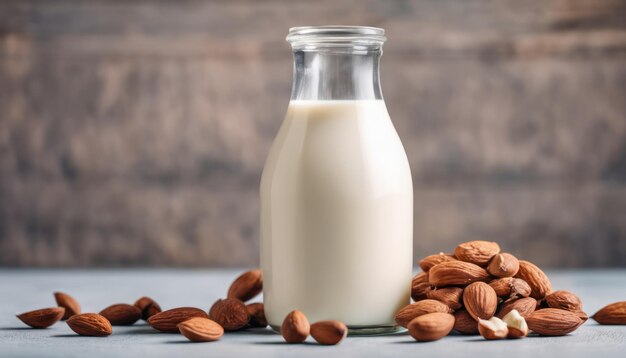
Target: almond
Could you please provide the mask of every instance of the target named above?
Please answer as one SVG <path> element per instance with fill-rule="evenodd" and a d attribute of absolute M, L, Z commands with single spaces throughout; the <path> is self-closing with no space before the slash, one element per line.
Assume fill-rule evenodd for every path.
<path fill-rule="evenodd" d="M 457 259 L 453 255 L 442 253 L 431 255 L 424 258 L 418 262 L 419 266 L 425 272 L 429 271 L 432 267 L 440 263 L 450 261 L 454 261 Z"/>
<path fill-rule="evenodd" d="M 147 321 L 149 317 L 150 317 L 162 311 L 160 305 L 150 297 L 145 296 L 138 299 L 133 305 L 140 310 L 142 315 L 142 319 Z"/>
<path fill-rule="evenodd" d="M 538 304 L 536 300 L 531 297 L 527 297 L 519 299 L 508 301 L 502 304 L 497 314 L 497 317 L 502 318 L 507 314 L 513 310 L 517 310 L 522 317 L 526 318 L 532 313 L 536 310 Z"/>
<path fill-rule="evenodd" d="M 190 307 L 179 307 L 158 313 L 152 316 L 148 319 L 148 323 L 155 329 L 162 332 L 171 333 L 179 333 L 177 325 L 193 317 L 201 317 L 208 318 L 207 313 L 201 309 Z"/>
<path fill-rule="evenodd" d="M 114 304 L 102 310 L 99 314 L 103 316 L 113 325 L 131 325 L 141 318 L 142 313 L 141 313 L 140 309 L 132 305 L 126 304 Z"/>
<path fill-rule="evenodd" d="M 498 298 L 493 288 L 484 282 L 475 282 L 466 287 L 463 293 L 463 299 L 464 305 L 469 314 L 476 320 L 481 319 L 487 320 L 491 318 L 497 310 Z"/>
<path fill-rule="evenodd" d="M 528 327 L 525 319 L 521 316 L 517 310 L 512 310 L 506 315 L 501 319 L 506 323 L 508 330 L 507 338 L 520 338 L 524 337 L 528 335 Z"/>
<path fill-rule="evenodd" d="M 245 302 L 257 296 L 262 290 L 262 273 L 260 269 L 255 269 L 246 272 L 239 276 L 231 285 L 228 291 L 227 298 L 234 298 Z"/>
<path fill-rule="evenodd" d="M 428 273 L 429 283 L 433 286 L 437 287 L 450 286 L 464 286 L 477 281 L 484 281 L 490 278 L 489 273 L 484 269 L 472 263 L 460 261 L 450 261 L 441 263 L 431 268 Z"/>
<path fill-rule="evenodd" d="M 54 296 L 58 306 L 64 308 L 65 312 L 62 319 L 65 320 L 72 316 L 76 314 L 81 314 L 81 308 L 77 300 L 67 294 L 60 292 L 54 292 Z"/>
<path fill-rule="evenodd" d="M 465 310 L 461 310 L 454 313 L 455 321 L 454 326 L 454 330 L 462 334 L 472 335 L 479 334 L 478 324 L 470 314 Z"/>
<path fill-rule="evenodd" d="M 221 325 L 225 331 L 234 331 L 244 327 L 250 322 L 250 316 L 244 303 L 238 299 L 232 298 L 228 298 L 224 299 L 220 299 L 214 303 L 209 312 L 209 318 Z"/>
<path fill-rule="evenodd" d="M 608 325 L 622 325 L 626 324 L 626 301 L 621 301 L 610 304 L 604 307 L 592 316 L 594 320 L 601 324 Z"/>
<path fill-rule="evenodd" d="M 455 248 L 454 255 L 459 260 L 472 263 L 482 267 L 486 266 L 492 258 L 494 256 L 500 252 L 500 248 L 498 244 L 494 242 L 482 241 L 470 241 L 459 245 Z"/>
<path fill-rule="evenodd" d="M 538 300 L 542 300 L 546 296 L 552 292 L 552 288 L 551 283 L 546 274 L 534 264 L 524 260 L 520 260 L 518 273 L 514 276 L 526 281 L 531 288 L 531 294 L 530 296 Z"/>
<path fill-rule="evenodd" d="M 267 327 L 268 323 L 264 311 L 264 307 L 263 303 L 253 303 L 246 306 L 248 314 L 250 317 L 249 325 L 252 327 L 258 327 L 263 328 Z"/>
<path fill-rule="evenodd" d="M 506 277 L 493 280 L 488 284 L 495 290 L 498 297 L 505 299 L 514 299 L 522 297 L 528 297 L 531 292 L 531 288 L 526 282 L 521 279 L 509 277 Z"/>
<path fill-rule="evenodd" d="M 537 310 L 525 318 L 529 329 L 541 335 L 552 336 L 558 336 L 565 335 L 572 332 L 585 322 L 576 313 L 560 309 L 552 308 L 547 308 L 545 309 Z"/>
<path fill-rule="evenodd" d="M 519 262 L 517 258 L 512 255 L 508 253 L 502 253 L 495 255 L 490 261 L 487 270 L 491 275 L 498 277 L 512 277 L 516 274 L 519 269 Z"/>
<path fill-rule="evenodd" d="M 589 318 L 587 314 L 583 311 L 579 311 L 575 312 L 582 321 L 583 319 L 583 322 L 586 322 L 588 319 Z"/>
<path fill-rule="evenodd" d="M 101 315 L 93 313 L 84 313 L 71 316 L 66 322 L 70 328 L 76 333 L 83 336 L 94 336 L 98 337 L 107 336 L 112 334 L 112 327 L 109 321 Z"/>
<path fill-rule="evenodd" d="M 193 317 L 181 323 L 177 326 L 181 334 L 191 341 L 194 342 L 209 342 L 218 340 L 224 333 L 224 329 L 217 323 L 207 318 L 201 317 Z"/>
<path fill-rule="evenodd" d="M 427 294 L 427 298 L 436 300 L 441 302 L 447 305 L 451 310 L 456 310 L 462 307 L 462 300 L 463 288 L 457 287 L 446 287 L 429 291 Z"/>
<path fill-rule="evenodd" d="M 410 321 L 407 328 L 411 336 L 418 341 L 434 341 L 442 338 L 448 335 L 453 328 L 455 320 L 453 315 L 448 313 L 435 312 L 419 316 Z"/>
<path fill-rule="evenodd" d="M 571 292 L 559 290 L 552 293 L 545 297 L 546 302 L 550 308 L 557 308 L 566 310 L 574 312 L 582 311 L 582 303 L 579 297 L 572 293 Z"/>
<path fill-rule="evenodd" d="M 287 343 L 300 343 L 306 340 L 310 332 L 310 325 L 305 315 L 301 312 L 297 310 L 294 310 L 287 315 L 284 320 L 281 327 L 281 334 Z"/>
<path fill-rule="evenodd" d="M 431 289 L 431 287 L 428 278 L 428 272 L 422 272 L 413 277 L 412 282 L 411 296 L 413 300 L 418 301 L 427 298 L 427 294 Z"/>
<path fill-rule="evenodd" d="M 416 317 L 430 313 L 438 312 L 443 313 L 450 313 L 451 309 L 445 304 L 441 302 L 431 299 L 426 299 L 408 305 L 398 311 L 395 317 L 395 321 L 401 326 L 406 328 L 409 323 Z"/>
<path fill-rule="evenodd" d="M 497 317 L 491 317 L 489 320 L 481 319 L 478 320 L 478 327 L 480 335 L 489 340 L 502 339 L 507 337 L 508 333 L 508 329 L 507 324 Z"/>
<path fill-rule="evenodd" d="M 343 322 L 335 320 L 328 320 L 314 323 L 310 327 L 310 333 L 313 338 L 319 343 L 325 345 L 335 345 L 339 343 L 347 336 L 348 332 L 348 328 Z"/>
<path fill-rule="evenodd" d="M 61 319 L 64 315 L 65 309 L 62 307 L 54 307 L 48 308 L 40 309 L 23 313 L 17 316 L 22 322 L 29 326 L 33 328 L 46 328 L 52 325 Z"/>

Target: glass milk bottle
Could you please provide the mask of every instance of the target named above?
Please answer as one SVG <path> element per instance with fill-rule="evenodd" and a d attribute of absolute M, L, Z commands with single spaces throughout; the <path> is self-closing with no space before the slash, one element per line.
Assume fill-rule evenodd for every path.
<path fill-rule="evenodd" d="M 406 154 L 388 114 L 379 83 L 379 63 L 385 38 L 383 29 L 352 26 L 316 26 L 291 28 L 287 38 L 293 49 L 294 71 L 292 93 L 286 117 L 271 148 L 261 179 L 261 266 L 264 276 L 264 304 L 266 317 L 273 329 L 279 329 L 285 316 L 294 309 L 302 311 L 311 322 L 333 319 L 343 321 L 349 328 L 351 334 L 377 334 L 395 331 L 394 314 L 409 302 L 412 265 L 413 194 L 411 174 Z"/>

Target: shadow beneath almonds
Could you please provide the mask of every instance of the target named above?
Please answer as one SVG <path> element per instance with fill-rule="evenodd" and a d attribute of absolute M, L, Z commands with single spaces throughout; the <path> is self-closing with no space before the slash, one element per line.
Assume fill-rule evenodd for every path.
<path fill-rule="evenodd" d="M 194 342 L 187 340 L 178 340 L 174 341 L 166 341 L 161 343 L 166 344 L 189 344 L 206 343 L 212 343 L 210 342 Z"/>
<path fill-rule="evenodd" d="M 137 335 L 156 334 L 163 333 L 156 330 L 150 327 L 146 327 L 144 328 L 132 329 L 122 332 L 121 332 L 117 334 L 124 335 Z"/>
<path fill-rule="evenodd" d="M 277 333 L 269 329 L 265 329 L 261 328 L 262 329 L 248 329 L 237 331 L 232 332 L 228 332 L 229 335 L 237 335 L 256 336 L 264 336 L 268 335 L 273 336 L 279 336 Z"/>
<path fill-rule="evenodd" d="M 261 345 L 272 345 L 276 346 L 280 345 L 285 346 L 291 346 L 304 345 L 311 346 L 326 347 L 330 347 L 327 345 L 322 345 L 315 343 L 311 342 L 295 343 L 288 343 L 284 341 L 269 341 L 271 342 L 265 341 L 258 341 L 256 342 L 250 342 L 250 344 Z"/>
<path fill-rule="evenodd" d="M 2 327 L 0 330 L 5 331 L 13 331 L 30 330 L 43 330 L 46 328 L 40 328 L 22 327 Z"/>
<path fill-rule="evenodd" d="M 76 338 L 74 337 L 83 338 L 84 340 L 85 336 L 81 336 L 77 334 L 56 334 L 49 337 L 58 338 Z M 100 337 L 94 337 L 97 338 L 102 338 Z"/>

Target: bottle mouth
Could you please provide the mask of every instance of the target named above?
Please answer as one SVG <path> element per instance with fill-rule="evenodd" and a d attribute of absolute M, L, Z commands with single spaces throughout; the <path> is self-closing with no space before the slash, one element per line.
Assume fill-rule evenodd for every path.
<path fill-rule="evenodd" d="M 294 47 L 299 47 L 303 45 L 317 45 L 326 44 L 330 46 L 362 45 L 364 46 L 381 45 L 386 41 L 385 30 L 381 28 L 364 26 L 342 26 L 332 25 L 330 26 L 306 26 L 290 28 L 286 40 Z"/>

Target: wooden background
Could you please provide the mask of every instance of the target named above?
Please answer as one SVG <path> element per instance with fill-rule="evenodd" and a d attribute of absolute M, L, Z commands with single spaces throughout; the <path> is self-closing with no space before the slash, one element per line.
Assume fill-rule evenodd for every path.
<path fill-rule="evenodd" d="M 285 113 L 291 86 L 291 52 L 284 38 L 290 26 L 316 24 L 358 24 L 385 27 L 388 37 L 382 67 L 383 89 L 390 113 L 407 151 L 415 184 L 415 257 L 453 248 L 458 242 L 473 239 L 497 240 L 510 252 L 549 267 L 626 266 L 626 0 L 532 0 L 254 1 L 250 0 L 208 1 L 4 0 L 0 2 L 0 266 L 250 266 L 258 264 L 258 182 L 267 151 Z"/>

